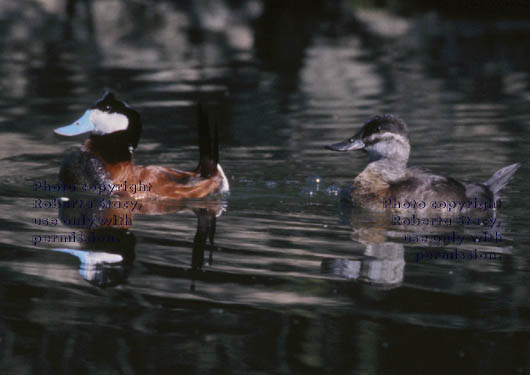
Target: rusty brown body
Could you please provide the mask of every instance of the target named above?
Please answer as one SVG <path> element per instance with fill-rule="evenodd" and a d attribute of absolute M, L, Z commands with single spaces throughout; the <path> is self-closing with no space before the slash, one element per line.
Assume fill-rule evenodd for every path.
<path fill-rule="evenodd" d="M 201 177 L 198 172 L 190 171 L 182 171 L 160 166 L 139 166 L 135 165 L 131 162 L 122 162 L 117 164 L 107 164 L 106 169 L 110 176 L 113 183 L 118 184 L 124 181 L 130 181 L 134 183 L 141 181 L 144 184 L 151 186 L 150 190 L 138 192 L 133 195 L 137 198 L 181 199 L 186 198 L 202 198 L 219 192 L 223 183 L 223 178 L 219 172 L 210 177 L 206 178 Z"/>
<path fill-rule="evenodd" d="M 121 190 L 122 195 L 130 195 L 137 199 L 151 198 L 154 199 L 170 199 L 203 198 L 209 195 L 220 193 L 222 189 L 224 176 L 217 170 L 208 177 L 202 177 L 198 171 L 183 171 L 161 166 L 145 166 L 135 165 L 132 160 L 115 163 L 106 162 L 92 146 L 89 138 L 85 143 L 83 147 L 85 150 L 95 156 L 102 163 L 103 168 L 106 172 L 111 183 L 118 185 L 124 181 L 128 181 L 132 184 L 140 182 L 151 187 L 148 191 L 140 191 L 133 194 L 125 193 Z"/>

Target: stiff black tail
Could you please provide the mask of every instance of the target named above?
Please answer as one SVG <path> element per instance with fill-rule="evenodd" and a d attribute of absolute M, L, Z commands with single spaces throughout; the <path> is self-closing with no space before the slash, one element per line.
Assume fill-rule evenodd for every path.
<path fill-rule="evenodd" d="M 506 186 L 520 166 L 519 162 L 505 167 L 495 172 L 484 184 L 495 194 L 496 194 Z"/>
<path fill-rule="evenodd" d="M 218 131 L 216 122 L 210 122 L 206 111 L 199 102 L 197 106 L 198 127 L 198 131 L 200 154 L 199 164 L 197 170 L 202 177 L 208 178 L 217 173 L 217 165 L 219 161 L 219 154 Z"/>

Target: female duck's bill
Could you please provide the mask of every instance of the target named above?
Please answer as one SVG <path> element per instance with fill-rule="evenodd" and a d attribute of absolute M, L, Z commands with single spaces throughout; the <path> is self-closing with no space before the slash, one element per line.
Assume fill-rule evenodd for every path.
<path fill-rule="evenodd" d="M 361 129 L 357 134 L 350 138 L 342 142 L 337 143 L 325 146 L 327 150 L 328 149 L 334 151 L 339 151 L 344 152 L 354 150 L 359 150 L 364 149 L 366 145 L 362 140 L 362 135 L 363 133 Z"/>

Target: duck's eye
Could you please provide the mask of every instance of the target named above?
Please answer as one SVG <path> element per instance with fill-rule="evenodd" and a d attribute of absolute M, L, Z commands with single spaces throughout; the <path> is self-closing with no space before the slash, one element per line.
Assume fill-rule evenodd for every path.
<path fill-rule="evenodd" d="M 106 111 L 110 111 L 111 110 L 111 106 L 110 105 L 106 105 L 105 108 Z"/>
<path fill-rule="evenodd" d="M 349 143 L 353 143 L 354 142 L 354 138 L 350 138 L 349 141 Z"/>
<path fill-rule="evenodd" d="M 378 126 L 377 129 L 377 131 L 381 131 L 381 126 Z"/>

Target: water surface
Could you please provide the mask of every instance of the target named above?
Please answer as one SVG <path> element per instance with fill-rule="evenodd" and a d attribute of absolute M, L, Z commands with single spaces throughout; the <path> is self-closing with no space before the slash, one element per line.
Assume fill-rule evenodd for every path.
<path fill-rule="evenodd" d="M 484 373 L 527 373 L 529 369 L 529 298 L 528 173 L 530 73 L 530 27 L 519 20 L 461 19 L 429 11 L 403 16 L 380 9 L 356 8 L 346 1 L 340 10 L 322 4 L 301 11 L 295 6 L 277 7 L 259 2 L 200 2 L 180 6 L 170 3 L 100 1 L 65 7 L 53 1 L 0 4 L 0 86 L 0 250 L 0 368 L 10 374 L 43 373 L 160 373 L 166 369 L 197 373 L 357 373 L 470 371 Z M 73 230 L 60 222 L 57 226 L 35 225 L 34 218 L 58 218 L 63 212 L 34 208 L 34 199 L 48 199 L 62 195 L 33 191 L 34 182 L 55 182 L 66 149 L 84 140 L 58 138 L 52 130 L 79 117 L 106 90 L 112 90 L 142 114 L 144 132 L 134 160 L 138 163 L 193 169 L 198 158 L 194 103 L 202 99 L 220 123 L 221 162 L 232 186 L 229 197 L 169 206 L 157 204 L 158 215 L 137 215 L 131 228 L 112 232 L 121 239 L 120 245 L 78 249 L 55 243 L 32 243 L 32 236 L 69 233 Z M 454 247 L 413 245 L 402 238 L 419 230 L 392 227 L 389 217 L 339 206 L 337 194 L 367 163 L 364 154 L 333 154 L 323 146 L 350 136 L 374 114 L 396 113 L 408 123 L 412 146 L 411 163 L 469 182 L 486 181 L 496 169 L 520 161 L 523 166 L 501 196 L 504 206 L 498 213 L 502 242 L 465 243 L 459 250 L 495 253 L 499 258 L 480 260 L 419 260 L 419 253 L 429 251 L 453 252 Z M 207 242 L 207 229 L 217 214 L 214 245 Z M 481 232 L 483 228 L 471 227 L 465 234 Z"/>

